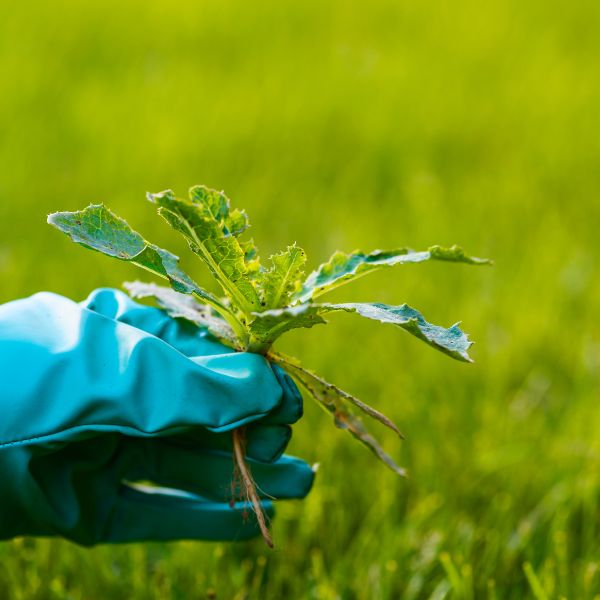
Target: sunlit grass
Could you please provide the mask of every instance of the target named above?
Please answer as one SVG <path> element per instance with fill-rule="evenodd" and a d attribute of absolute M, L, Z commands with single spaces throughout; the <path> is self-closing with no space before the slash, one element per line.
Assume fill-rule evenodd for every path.
<path fill-rule="evenodd" d="M 393 416 L 408 438 L 403 444 L 382 433 L 389 449 L 410 471 L 409 481 L 399 481 L 343 433 L 336 433 L 318 407 L 308 406 L 290 450 L 321 467 L 315 489 L 306 502 L 281 505 L 274 529 L 277 550 L 270 552 L 259 542 L 235 545 L 178 543 L 80 549 L 66 542 L 21 540 L 0 545 L 0 598 L 201 598 L 214 593 L 219 598 L 415 599 L 420 598 L 591 598 L 600 593 L 599 277 L 600 175 L 600 81 L 597 76 L 597 4 L 506 0 L 486 3 L 301 2 L 124 2 L 83 3 L 13 3 L 3 8 L 0 20 L 0 301 L 47 289 L 82 299 L 95 286 L 117 285 L 138 273 L 74 246 L 44 223 L 47 212 L 103 201 L 158 243 L 175 248 L 178 242 L 155 219 L 143 193 L 171 187 L 181 194 L 195 182 L 221 188 L 254 218 L 256 241 L 264 254 L 295 240 L 316 260 L 334 250 L 459 243 L 471 253 L 496 260 L 491 270 L 444 265 L 412 266 L 363 279 L 343 299 L 413 304 L 432 321 L 446 326 L 460 320 L 476 342 L 473 366 L 456 363 L 399 332 L 344 316 L 333 316 L 334 326 L 291 336 L 283 345 L 311 367 Z"/>

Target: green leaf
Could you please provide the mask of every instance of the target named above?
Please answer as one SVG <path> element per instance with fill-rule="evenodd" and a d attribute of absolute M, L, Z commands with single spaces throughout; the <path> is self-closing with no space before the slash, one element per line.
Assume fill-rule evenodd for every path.
<path fill-rule="evenodd" d="M 316 304 L 303 304 L 297 306 L 279 309 L 274 309 L 258 313 L 253 313 L 255 318 L 250 325 L 250 331 L 251 335 L 256 341 L 256 347 L 262 348 L 272 345 L 275 340 L 284 333 L 296 328 L 309 328 L 326 322 L 319 314 L 324 312 L 320 305 Z"/>
<path fill-rule="evenodd" d="M 343 303 L 339 304 L 320 304 L 311 306 L 320 308 L 317 312 L 321 314 L 332 311 L 340 310 L 348 312 L 355 312 L 364 317 L 384 323 L 390 323 L 402 328 L 435 348 L 456 359 L 467 362 L 472 362 L 468 354 L 468 350 L 472 344 L 467 335 L 456 324 L 449 328 L 433 325 L 425 320 L 420 312 L 406 304 L 394 306 L 378 303 Z"/>
<path fill-rule="evenodd" d="M 346 430 L 354 437 L 362 443 L 372 452 L 387 466 L 399 476 L 406 477 L 406 470 L 397 465 L 393 459 L 385 452 L 378 442 L 366 428 L 361 418 L 354 413 L 352 405 L 359 407 L 363 412 L 376 419 L 400 435 L 398 428 L 386 417 L 382 414 L 303 367 L 296 360 L 278 353 L 269 353 L 268 359 L 279 364 L 300 383 L 315 401 L 325 410 L 333 416 L 336 427 Z"/>
<path fill-rule="evenodd" d="M 230 345 L 235 346 L 237 342 L 234 332 L 225 320 L 215 314 L 209 305 L 199 303 L 191 296 L 177 292 L 172 289 L 154 284 L 135 281 L 122 284 L 133 298 L 139 299 L 146 298 L 153 298 L 172 318 L 183 318 L 200 327 L 208 329 L 212 335 Z"/>
<path fill-rule="evenodd" d="M 464 332 L 456 324 L 449 328 L 434 325 L 428 322 L 419 311 L 406 304 L 398 306 L 392 306 L 380 303 L 307 303 L 281 309 L 275 309 L 254 314 L 255 319 L 250 326 L 251 335 L 260 342 L 259 346 L 272 345 L 278 337 L 290 330 L 298 328 L 309 328 L 326 322 L 323 316 L 328 313 L 340 311 L 356 313 L 364 317 L 384 323 L 390 323 L 403 329 L 444 353 L 460 361 L 472 362 L 468 354 L 468 350 L 472 343 Z"/>
<path fill-rule="evenodd" d="M 230 212 L 228 198 L 221 192 L 216 192 L 201 185 L 190 189 L 190 200 L 177 199 L 170 190 L 155 194 L 148 194 L 148 199 L 159 206 L 159 213 L 171 226 L 185 237 L 191 249 L 208 267 L 236 308 L 248 314 L 260 308 L 259 296 L 252 282 L 246 260 L 248 248 L 241 245 L 236 237 L 249 226 L 246 214 L 239 211 Z"/>
<path fill-rule="evenodd" d="M 333 254 L 329 261 L 321 265 L 308 276 L 301 289 L 293 298 L 299 302 L 305 302 L 360 277 L 376 270 L 401 264 L 425 262 L 431 260 L 466 263 L 475 265 L 490 264 L 490 260 L 467 256 L 459 246 L 448 248 L 433 246 L 426 251 L 417 252 L 407 248 L 403 248 L 387 251 L 377 250 L 368 254 L 358 251 L 347 254 L 339 251 Z"/>
<path fill-rule="evenodd" d="M 253 239 L 247 240 L 249 241 L 240 242 L 240 245 L 244 254 L 244 259 L 248 275 L 251 279 L 255 279 L 261 270 L 261 266 L 257 248 L 254 243 Z"/>
<path fill-rule="evenodd" d="M 263 305 L 270 309 L 276 309 L 287 305 L 290 301 L 292 295 L 301 289 L 301 283 L 306 257 L 304 250 L 293 244 L 284 251 L 270 257 L 270 268 L 261 272 L 259 282 Z"/>
<path fill-rule="evenodd" d="M 88 248 L 118 259 L 132 263 L 169 281 L 175 290 L 188 294 L 195 293 L 211 301 L 219 303 L 218 299 L 205 292 L 187 275 L 178 266 L 178 257 L 163 249 L 146 241 L 142 236 L 131 228 L 126 221 L 114 214 L 101 204 L 91 205 L 82 211 L 70 212 L 59 212 L 49 215 L 48 223 L 65 233 L 75 242 Z"/>
<path fill-rule="evenodd" d="M 249 227 L 249 220 L 246 213 L 237 209 L 230 210 L 230 201 L 223 191 L 217 191 L 201 185 L 190 188 L 189 193 L 191 202 L 197 206 L 201 215 L 220 224 L 225 234 L 230 235 L 238 236 Z"/>

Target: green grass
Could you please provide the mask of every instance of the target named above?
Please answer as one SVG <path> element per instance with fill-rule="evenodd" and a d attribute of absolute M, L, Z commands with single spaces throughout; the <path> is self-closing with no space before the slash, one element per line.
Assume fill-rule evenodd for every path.
<path fill-rule="evenodd" d="M 402 333 L 348 317 L 336 316 L 334 326 L 290 336 L 283 345 L 315 370 L 390 414 L 408 436 L 404 444 L 386 436 L 387 446 L 411 472 L 409 481 L 399 481 L 310 404 L 290 451 L 321 465 L 316 486 L 307 502 L 281 505 L 274 529 L 277 550 L 269 553 L 260 541 L 246 544 L 154 544 L 82 549 L 63 541 L 21 540 L 0 544 L 0 597 L 13 599 L 161 598 L 281 599 L 553 598 L 590 599 L 600 596 L 600 329 L 597 310 L 600 305 L 600 80 L 597 74 L 599 4 L 589 1 L 398 2 L 333 0 L 298 2 L 80 2 L 7 3 L 0 10 L 0 302 L 46 289 L 82 299 L 95 286 L 115 285 L 136 275 L 133 270 L 74 246 L 44 223 L 47 212 L 103 201 L 161 245 L 178 246 L 144 201 L 144 193 L 171 187 L 181 194 L 194 182 L 222 188 L 254 218 L 254 236 L 263 254 L 296 240 L 315 261 L 334 250 L 459 243 L 472 253 L 496 259 L 492 270 L 432 264 L 389 271 L 362 279 L 343 299 L 415 304 L 431 321 L 448 325 L 460 319 L 476 341 L 474 366 L 458 364 Z"/>

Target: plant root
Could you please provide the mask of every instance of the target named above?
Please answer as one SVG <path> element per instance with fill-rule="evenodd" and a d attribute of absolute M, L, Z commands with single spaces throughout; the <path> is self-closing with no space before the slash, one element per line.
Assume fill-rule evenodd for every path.
<path fill-rule="evenodd" d="M 245 428 L 241 427 L 232 431 L 233 444 L 234 462 L 236 474 L 234 481 L 239 477 L 239 483 L 245 497 L 252 504 L 261 533 L 265 543 L 272 549 L 274 546 L 268 527 L 266 516 L 262 508 L 255 483 L 249 467 L 246 461 L 245 444 Z"/>

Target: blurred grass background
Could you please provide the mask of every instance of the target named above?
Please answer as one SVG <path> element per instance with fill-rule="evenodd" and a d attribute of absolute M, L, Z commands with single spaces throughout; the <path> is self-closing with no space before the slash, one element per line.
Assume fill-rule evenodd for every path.
<path fill-rule="evenodd" d="M 225 189 L 236 205 L 247 208 L 259 246 L 265 254 L 295 240 L 307 250 L 313 268 L 334 250 L 460 243 L 473 254 L 495 258 L 493 269 L 437 264 L 407 267 L 375 274 L 331 298 L 411 303 L 434 322 L 447 325 L 459 320 L 476 341 L 473 366 L 458 364 L 398 331 L 343 315 L 331 327 L 293 334 L 283 345 L 306 364 L 390 414 L 408 436 L 404 444 L 384 435 L 388 448 L 410 469 L 410 480 L 399 481 L 311 405 L 297 430 L 291 451 L 321 466 L 316 486 L 307 502 L 282 505 L 273 529 L 278 549 L 268 553 L 260 541 L 244 544 L 154 544 L 82 549 L 66 542 L 21 540 L 0 544 L 0 598 L 237 598 L 391 599 L 400 598 L 598 598 L 600 594 L 600 518 L 599 303 L 600 151 L 599 4 L 591 1 L 393 2 L 308 1 L 247 3 L 238 0 L 161 2 L 155 1 L 58 2 L 3 3 L 0 10 L 0 302 L 45 289 L 82 299 L 95 286 L 115 286 L 138 275 L 134 270 L 74 246 L 45 224 L 46 213 L 103 201 L 157 243 L 183 250 L 144 201 L 144 192 L 172 188 L 182 195 L 195 182 Z"/>

